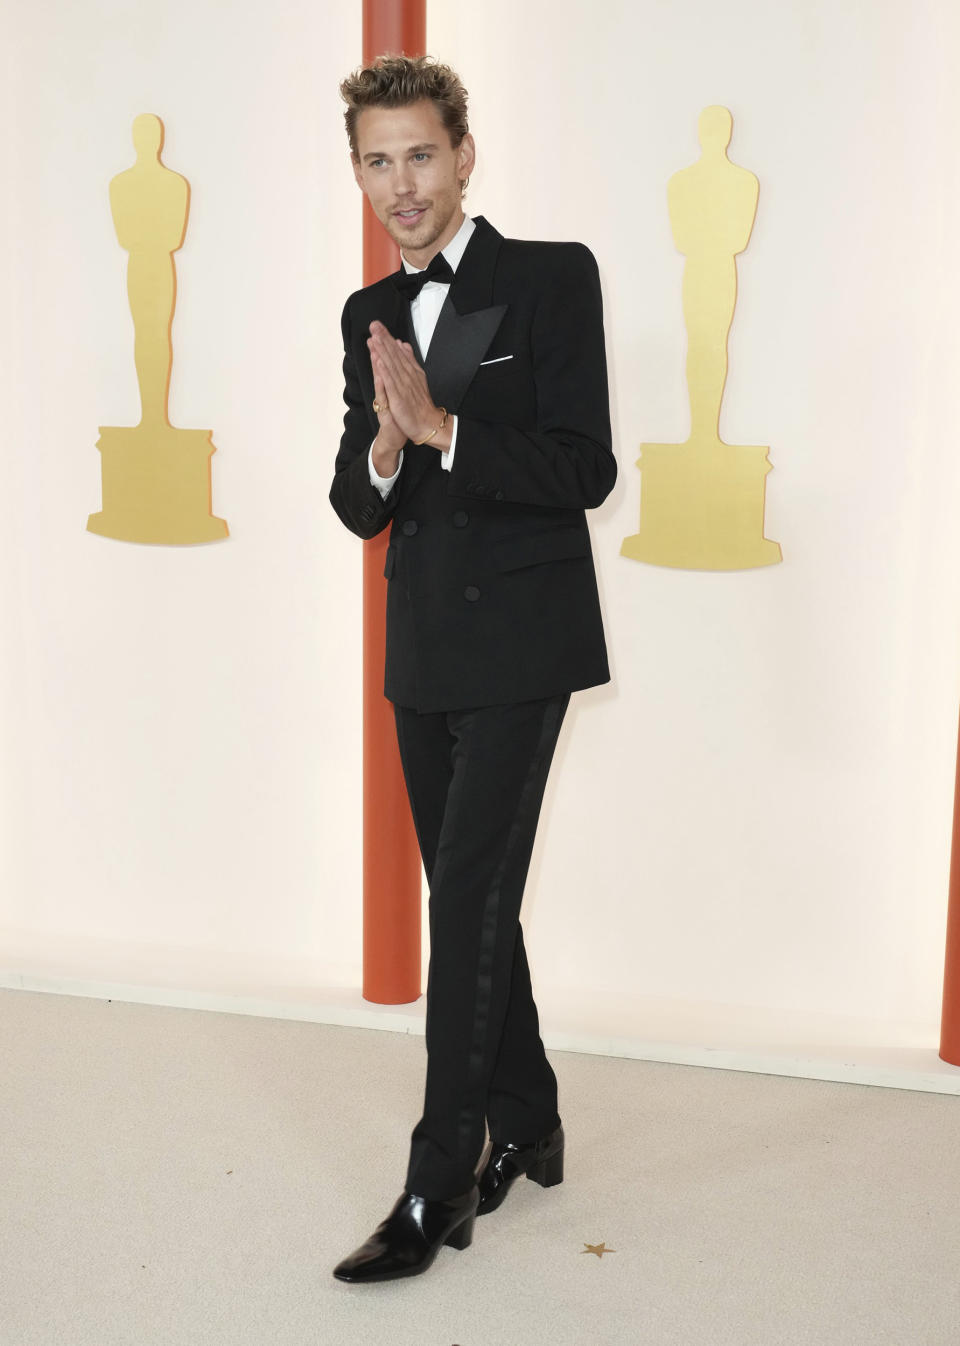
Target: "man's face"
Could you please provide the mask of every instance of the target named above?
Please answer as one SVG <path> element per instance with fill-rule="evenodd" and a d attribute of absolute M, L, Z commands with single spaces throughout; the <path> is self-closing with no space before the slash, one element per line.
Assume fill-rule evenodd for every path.
<path fill-rule="evenodd" d="M 423 267 L 455 236 L 463 220 L 460 181 L 470 175 L 474 161 L 474 142 L 468 133 L 457 148 L 451 147 L 449 135 L 435 107 L 429 99 L 405 107 L 385 109 L 368 107 L 359 113 L 356 126 L 357 156 L 352 162 L 357 183 L 366 194 L 376 215 L 413 265 Z"/>

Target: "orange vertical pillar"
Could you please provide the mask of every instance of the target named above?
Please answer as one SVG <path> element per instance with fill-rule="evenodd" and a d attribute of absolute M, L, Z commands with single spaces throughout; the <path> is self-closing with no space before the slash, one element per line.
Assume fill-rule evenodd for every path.
<path fill-rule="evenodd" d="M 945 1062 L 960 1066 L 960 736 L 958 736 L 958 763 L 955 790 L 946 946 L 941 1032 L 940 1056 Z"/>
<path fill-rule="evenodd" d="M 388 1004 L 411 1002 L 419 997 L 421 988 L 421 871 L 420 858 L 399 760 L 392 709 L 383 694 L 386 585 L 383 572 L 389 529 L 363 545 L 363 998 L 373 1002 Z M 363 0 L 363 62 L 367 64 L 383 53 L 423 54 L 425 49 L 425 0 Z M 398 249 L 363 199 L 363 284 L 370 284 L 400 266 Z"/>

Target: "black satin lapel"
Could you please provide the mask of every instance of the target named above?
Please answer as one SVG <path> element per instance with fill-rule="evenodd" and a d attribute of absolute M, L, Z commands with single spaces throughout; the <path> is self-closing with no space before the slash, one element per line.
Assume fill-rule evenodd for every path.
<path fill-rule="evenodd" d="M 504 238 L 481 216 L 476 216 L 475 229 L 468 241 L 449 293 L 455 309 L 459 314 L 467 314 L 490 306 L 493 300 L 493 285 L 499 251 Z"/>
<path fill-rule="evenodd" d="M 508 305 L 498 305 L 468 313 L 458 314 L 448 293 L 430 343 L 424 367 L 434 402 L 452 412 L 456 412 L 507 310 Z"/>

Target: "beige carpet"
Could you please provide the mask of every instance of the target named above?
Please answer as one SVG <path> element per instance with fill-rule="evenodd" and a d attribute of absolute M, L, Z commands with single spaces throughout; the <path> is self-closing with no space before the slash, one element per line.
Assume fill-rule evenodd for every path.
<path fill-rule="evenodd" d="M 553 1052 L 568 1143 L 565 1183 L 551 1190 L 518 1183 L 499 1212 L 478 1220 L 472 1247 L 443 1250 L 426 1276 L 359 1288 L 333 1281 L 331 1266 L 369 1234 L 401 1191 L 408 1137 L 419 1111 L 424 1063 L 423 1038 L 367 1030 L 5 990 L 0 996 L 0 1343 L 4 1346 L 594 1346 L 955 1346 L 960 1342 L 960 1099 L 941 1096 Z M 583 1247 L 603 1243 L 611 1250 L 600 1258 Z"/>

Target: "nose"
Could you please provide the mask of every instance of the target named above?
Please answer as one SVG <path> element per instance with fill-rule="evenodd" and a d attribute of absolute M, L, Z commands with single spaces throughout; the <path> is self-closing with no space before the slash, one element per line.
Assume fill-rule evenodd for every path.
<path fill-rule="evenodd" d="M 394 181 L 394 189 L 397 196 L 403 196 L 410 195 L 414 189 L 414 179 L 411 167 L 408 163 L 404 162 L 395 166 Z"/>

